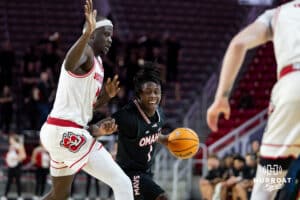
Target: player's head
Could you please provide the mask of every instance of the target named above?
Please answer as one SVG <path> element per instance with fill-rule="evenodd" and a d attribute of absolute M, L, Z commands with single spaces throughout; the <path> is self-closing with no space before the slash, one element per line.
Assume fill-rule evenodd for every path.
<path fill-rule="evenodd" d="M 159 71 L 156 67 L 154 63 L 150 62 L 145 62 L 141 69 L 138 71 L 134 78 L 134 85 L 135 95 L 137 98 L 143 109 L 147 112 L 154 113 L 159 104 L 161 99 L 161 87 L 162 85 Z"/>
<path fill-rule="evenodd" d="M 108 52 L 112 42 L 113 26 L 112 22 L 106 18 L 100 17 L 98 19 L 97 17 L 96 27 L 90 38 L 90 44 L 92 47 L 94 51 L 95 55 L 104 55 Z"/>

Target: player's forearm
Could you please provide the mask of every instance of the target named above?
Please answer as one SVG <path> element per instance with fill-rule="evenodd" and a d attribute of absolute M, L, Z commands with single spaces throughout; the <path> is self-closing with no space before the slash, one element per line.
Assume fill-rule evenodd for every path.
<path fill-rule="evenodd" d="M 94 110 L 96 110 L 100 108 L 102 106 L 108 103 L 111 98 L 109 96 L 105 90 L 105 88 L 104 86 L 100 93 L 99 97 L 98 97 L 96 102 L 94 106 Z"/>
<path fill-rule="evenodd" d="M 168 145 L 168 136 L 167 136 L 160 134 L 158 140 L 158 142 L 166 146 Z"/>
<path fill-rule="evenodd" d="M 68 52 L 66 56 L 65 64 L 66 70 L 72 71 L 73 70 L 81 65 L 80 62 L 81 59 L 85 60 L 87 59 L 83 57 L 86 55 L 83 55 L 84 51 L 87 46 L 90 36 L 90 34 L 85 33 L 81 35 L 81 36 L 70 49 Z"/>
<path fill-rule="evenodd" d="M 245 56 L 246 52 L 246 47 L 241 43 L 239 43 L 234 40 L 233 40 L 228 48 L 223 61 L 223 65 L 222 67 L 221 74 L 215 99 L 216 98 L 228 98 L 230 95 L 230 93 L 237 75 L 239 71 Z"/>

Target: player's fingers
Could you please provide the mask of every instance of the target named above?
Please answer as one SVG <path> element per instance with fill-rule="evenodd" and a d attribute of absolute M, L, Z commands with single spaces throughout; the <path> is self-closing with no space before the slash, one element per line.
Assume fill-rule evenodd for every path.
<path fill-rule="evenodd" d="M 110 84 L 111 82 L 111 78 L 108 78 L 106 82 L 106 84 Z"/>
<path fill-rule="evenodd" d="M 224 111 L 224 118 L 227 120 L 229 120 L 230 116 L 230 109 L 226 109 L 226 111 Z"/>
<path fill-rule="evenodd" d="M 207 123 L 210 129 L 214 132 L 216 132 L 218 129 L 217 125 L 218 119 L 218 115 L 217 115 L 213 113 L 208 113 L 207 116 Z"/>
<path fill-rule="evenodd" d="M 93 0 L 89 0 L 90 8 L 92 12 L 93 9 Z"/>
<path fill-rule="evenodd" d="M 117 82 L 118 80 L 118 75 L 115 75 L 113 79 L 113 82 Z"/>
<path fill-rule="evenodd" d="M 87 17 L 88 15 L 88 9 L 87 5 L 84 5 L 85 16 Z"/>
<path fill-rule="evenodd" d="M 90 4 L 89 0 L 86 0 L 86 3 L 88 12 L 90 12 Z"/>

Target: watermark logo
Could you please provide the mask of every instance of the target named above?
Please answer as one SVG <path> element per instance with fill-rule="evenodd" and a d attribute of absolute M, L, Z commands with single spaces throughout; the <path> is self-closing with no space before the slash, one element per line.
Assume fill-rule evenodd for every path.
<path fill-rule="evenodd" d="M 264 167 L 263 168 L 263 174 L 269 176 L 277 176 L 282 174 L 282 167 L 279 165 L 268 165 Z"/>
<path fill-rule="evenodd" d="M 285 177 L 285 175 L 283 173 L 282 167 L 279 165 L 273 164 L 275 165 L 268 165 L 264 166 L 262 172 L 262 176 L 258 177 L 257 176 L 254 180 L 254 183 L 264 183 L 265 188 L 267 191 L 271 191 L 280 189 L 284 183 L 291 183 L 292 179 L 288 177 Z"/>

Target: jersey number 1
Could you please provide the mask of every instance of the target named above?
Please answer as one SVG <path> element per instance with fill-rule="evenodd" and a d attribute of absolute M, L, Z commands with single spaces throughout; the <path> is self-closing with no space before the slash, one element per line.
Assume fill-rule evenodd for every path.
<path fill-rule="evenodd" d="M 154 146 L 150 145 L 150 149 L 148 153 L 148 161 L 147 159 L 148 163 L 151 159 L 151 153 L 153 149 L 153 147 Z"/>

